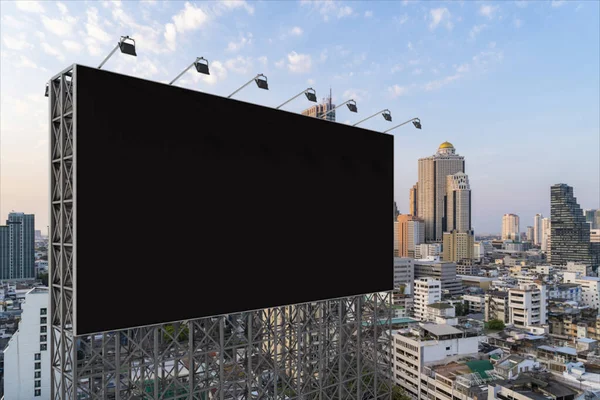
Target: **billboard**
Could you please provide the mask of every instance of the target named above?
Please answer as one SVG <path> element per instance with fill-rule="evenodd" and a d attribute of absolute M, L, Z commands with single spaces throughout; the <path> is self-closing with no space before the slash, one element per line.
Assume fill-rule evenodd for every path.
<path fill-rule="evenodd" d="M 75 247 L 75 333 L 79 335 L 388 290 L 393 285 L 391 208 L 393 203 L 393 136 L 253 104 L 83 66 L 75 66 Z"/>

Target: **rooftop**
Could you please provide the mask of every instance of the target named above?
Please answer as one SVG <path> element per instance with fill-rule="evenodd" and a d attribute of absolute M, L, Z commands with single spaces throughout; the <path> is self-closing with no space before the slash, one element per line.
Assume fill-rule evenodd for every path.
<path fill-rule="evenodd" d="M 423 324 L 422 327 L 425 330 L 436 336 L 460 334 L 464 332 L 452 326 L 444 324 L 433 324 L 429 323 L 427 324 Z"/>
<path fill-rule="evenodd" d="M 429 304 L 428 307 L 429 307 L 437 309 L 448 309 L 453 308 L 453 306 L 447 303 L 440 302 L 436 302 L 436 303 Z"/>

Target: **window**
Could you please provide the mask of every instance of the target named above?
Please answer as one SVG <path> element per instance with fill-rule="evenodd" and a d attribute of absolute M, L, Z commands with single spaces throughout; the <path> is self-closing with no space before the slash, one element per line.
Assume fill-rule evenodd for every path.
<path fill-rule="evenodd" d="M 36 380 L 34 384 L 35 389 L 36 388 L 40 388 L 41 386 L 41 382 L 40 380 Z"/>
<path fill-rule="evenodd" d="M 35 353 L 34 358 L 34 360 L 39 361 L 37 360 L 41 360 L 41 353 Z"/>
<path fill-rule="evenodd" d="M 40 326 L 40 332 L 42 333 L 46 333 L 47 331 L 47 326 Z"/>
<path fill-rule="evenodd" d="M 446 350 L 450 350 L 450 347 L 446 347 Z"/>
<path fill-rule="evenodd" d="M 44 343 L 40 345 L 40 351 L 46 351 L 47 349 L 47 345 L 48 344 Z"/>
<path fill-rule="evenodd" d="M 40 362 L 36 362 L 35 365 L 35 369 L 37 370 L 41 369 L 41 364 Z"/>
<path fill-rule="evenodd" d="M 46 324 L 47 322 L 47 317 L 40 317 L 40 324 Z"/>
<path fill-rule="evenodd" d="M 37 379 L 41 378 L 41 371 L 35 371 L 34 378 Z"/>
<path fill-rule="evenodd" d="M 47 315 L 47 308 L 41 308 L 40 311 L 40 315 Z"/>
<path fill-rule="evenodd" d="M 41 396 L 41 389 L 35 389 L 34 396 Z"/>
<path fill-rule="evenodd" d="M 46 342 L 47 340 L 47 335 L 40 335 L 40 342 Z"/>

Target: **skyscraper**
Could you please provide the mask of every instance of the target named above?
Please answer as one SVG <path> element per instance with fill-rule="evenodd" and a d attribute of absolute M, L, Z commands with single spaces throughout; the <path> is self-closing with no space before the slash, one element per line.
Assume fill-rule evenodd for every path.
<path fill-rule="evenodd" d="M 5 226 L 0 226 L 0 279 L 26 279 L 35 277 L 34 252 L 35 236 L 34 221 L 34 215 L 21 213 L 10 212 Z"/>
<path fill-rule="evenodd" d="M 455 174 L 459 172 L 465 172 L 465 162 L 464 157 L 456 154 L 454 146 L 448 142 L 444 142 L 439 147 L 436 153 L 432 156 L 419 159 L 418 164 L 418 181 L 417 214 L 425 222 L 425 240 L 428 242 L 438 242 L 443 240 L 443 218 L 445 214 L 444 201 L 446 193 L 447 176 Z"/>
<path fill-rule="evenodd" d="M 445 214 L 442 220 L 442 228 L 444 232 L 455 230 L 459 232 L 466 232 L 471 230 L 471 192 L 468 177 L 463 171 L 446 177 L 446 193 L 444 199 L 444 206 Z"/>
<path fill-rule="evenodd" d="M 542 223 L 543 215 L 539 213 L 534 216 L 533 235 L 533 244 L 536 245 L 541 245 L 542 237 Z"/>
<path fill-rule="evenodd" d="M 335 106 L 332 102 L 332 95 L 330 89 L 330 94 L 328 98 L 324 98 L 321 104 L 317 104 L 305 110 L 300 114 L 313 117 L 320 118 L 326 113 L 331 110 L 335 108 Z M 324 119 L 331 121 L 336 121 L 335 115 L 337 111 L 334 111 L 326 115 Z"/>
<path fill-rule="evenodd" d="M 526 240 L 532 243 L 534 242 L 534 227 L 532 226 L 527 226 L 526 231 Z"/>
<path fill-rule="evenodd" d="M 400 214 L 397 219 L 397 233 L 398 253 L 398 257 L 408 257 L 415 258 L 415 250 L 417 246 L 424 242 L 424 222 L 417 217 L 410 215 Z"/>
<path fill-rule="evenodd" d="M 520 241 L 519 215 L 514 214 L 504 214 L 502 221 L 502 240 L 511 240 Z"/>
<path fill-rule="evenodd" d="M 541 244 L 541 250 L 549 255 L 551 247 L 551 222 L 550 218 L 543 218 L 542 221 L 542 230 L 541 241 L 540 246 Z"/>
<path fill-rule="evenodd" d="M 570 261 L 583 263 L 594 266 L 598 265 L 598 255 L 594 250 L 596 246 L 592 246 L 590 242 L 590 224 L 587 223 L 582 211 L 573 194 L 573 188 L 565 184 L 556 184 L 551 187 L 551 233 L 552 241 L 550 262 L 555 265 L 565 265 Z"/>
<path fill-rule="evenodd" d="M 409 214 L 415 216 L 419 215 L 418 214 L 418 184 L 415 184 L 409 191 Z"/>
<path fill-rule="evenodd" d="M 592 209 L 588 209 L 584 211 L 584 215 L 587 223 L 589 223 L 591 229 L 600 229 L 600 226 L 598 225 L 598 221 L 600 217 L 600 210 Z"/>

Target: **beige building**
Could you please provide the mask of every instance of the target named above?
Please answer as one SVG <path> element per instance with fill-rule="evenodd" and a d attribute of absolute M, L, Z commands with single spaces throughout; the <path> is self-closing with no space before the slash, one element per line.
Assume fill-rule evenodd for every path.
<path fill-rule="evenodd" d="M 317 118 L 321 118 L 325 113 L 336 108 L 332 101 L 331 93 L 328 98 L 323 99 L 323 103 L 315 105 L 305 110 L 300 114 L 304 115 Z M 324 119 L 331 121 L 336 121 L 335 115 L 337 111 L 334 111 L 326 115 Z"/>
<path fill-rule="evenodd" d="M 502 221 L 502 240 L 520 240 L 519 216 L 515 214 L 504 214 Z"/>
<path fill-rule="evenodd" d="M 443 261 L 454 262 L 459 262 L 465 260 L 472 260 L 474 256 L 474 237 L 472 231 L 466 232 L 459 232 L 455 230 L 451 232 L 445 232 L 443 235 Z"/>
<path fill-rule="evenodd" d="M 459 232 L 466 232 L 471 230 L 471 192 L 468 177 L 465 173 L 461 172 L 446 177 L 446 196 L 445 200 L 446 206 L 445 223 L 443 227 L 444 232 L 449 232 L 456 230 Z"/>
<path fill-rule="evenodd" d="M 417 215 L 425 222 L 425 240 L 428 242 L 439 242 L 443 240 L 443 220 L 445 212 L 444 201 L 446 194 L 447 176 L 456 174 L 465 170 L 465 164 L 464 157 L 456 154 L 454 146 L 450 142 L 445 142 L 440 145 L 435 155 L 419 159 L 418 164 L 418 180 Z"/>
<path fill-rule="evenodd" d="M 550 261 L 551 245 L 551 222 L 550 218 L 543 218 L 542 221 L 541 245 L 541 250 L 548 255 L 548 261 Z"/>
<path fill-rule="evenodd" d="M 408 257 L 415 258 L 415 251 L 417 246 L 424 242 L 424 222 L 417 217 L 410 215 L 400 214 L 397 219 L 397 230 L 396 228 L 397 235 L 398 257 Z"/>

